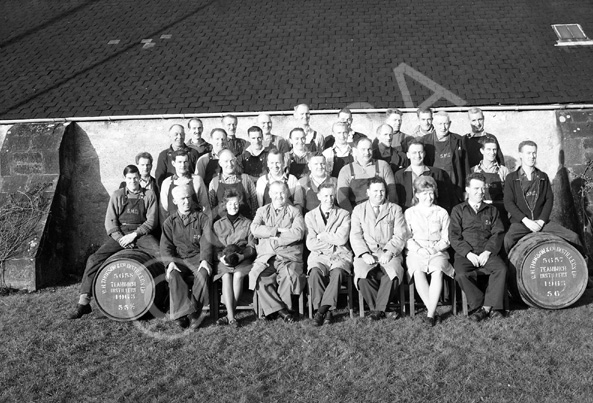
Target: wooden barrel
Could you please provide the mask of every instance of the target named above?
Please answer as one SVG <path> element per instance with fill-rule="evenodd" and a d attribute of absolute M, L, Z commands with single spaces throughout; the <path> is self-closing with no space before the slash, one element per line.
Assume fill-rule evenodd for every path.
<path fill-rule="evenodd" d="M 164 265 L 147 253 L 137 250 L 126 249 L 112 255 L 100 268 L 95 278 L 93 288 L 96 301 L 99 308 L 107 317 L 119 321 L 130 321 L 138 319 L 150 312 L 155 316 L 163 312 L 163 303 L 168 293 Z"/>
<path fill-rule="evenodd" d="M 560 237 L 544 233 L 532 233 L 521 239 L 509 252 L 511 289 L 515 288 L 524 302 L 530 306 L 548 309 L 558 309 L 568 307 L 577 301 L 585 291 L 588 279 L 588 273 L 585 259 L 574 247 Z"/>

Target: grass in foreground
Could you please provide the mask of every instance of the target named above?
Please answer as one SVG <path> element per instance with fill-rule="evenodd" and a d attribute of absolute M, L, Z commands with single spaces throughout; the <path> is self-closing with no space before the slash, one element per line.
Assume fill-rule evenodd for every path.
<path fill-rule="evenodd" d="M 425 327 L 418 318 L 388 319 L 375 323 L 366 318 L 349 319 L 345 311 L 339 322 L 327 327 L 313 328 L 309 319 L 290 325 L 279 321 L 267 322 L 255 319 L 252 313 L 242 312 L 244 327 L 238 330 L 213 326 L 208 319 L 196 333 L 181 332 L 170 322 L 160 319 L 130 323 L 121 323 L 99 318 L 96 312 L 80 320 L 70 321 L 63 319 L 77 299 L 77 286 L 71 286 L 22 295 L 18 294 L 0 297 L 0 401 L 197 401 L 201 402 L 318 401 L 347 402 L 378 401 L 418 402 L 593 402 L 593 322 L 593 290 L 588 290 L 576 307 L 558 311 L 515 309 L 507 319 L 473 324 L 462 316 L 450 317 L 441 325 L 431 329 Z"/>

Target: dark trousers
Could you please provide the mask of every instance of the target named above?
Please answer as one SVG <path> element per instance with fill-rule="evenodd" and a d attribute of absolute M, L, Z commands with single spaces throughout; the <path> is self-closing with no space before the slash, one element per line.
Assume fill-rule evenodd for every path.
<path fill-rule="evenodd" d="M 169 313 L 172 320 L 180 318 L 193 313 L 201 314 L 203 307 L 209 303 L 209 291 L 208 284 L 209 276 L 207 270 L 203 268 L 198 269 L 199 261 L 196 266 L 187 262 L 188 266 L 177 264 L 181 272 L 173 270 L 168 281 L 169 286 L 170 304 Z"/>
<path fill-rule="evenodd" d="M 358 286 L 361 293 L 368 306 L 371 311 L 386 311 L 387 306 L 398 287 L 398 279 L 391 280 L 384 269 L 379 265 L 368 273 L 366 278 L 360 278 L 358 282 Z"/>
<path fill-rule="evenodd" d="M 314 309 L 319 309 L 320 306 L 328 305 L 332 308 L 329 309 L 336 309 L 337 302 L 340 288 L 345 274 L 343 270 L 339 268 L 335 268 L 330 270 L 325 267 L 315 267 L 310 270 L 308 280 L 311 292 L 312 304 Z"/>
<path fill-rule="evenodd" d="M 465 257 L 456 254 L 454 266 L 455 270 L 455 278 L 459 285 L 466 295 L 470 311 L 478 308 L 482 306 L 489 306 L 496 310 L 502 310 L 504 301 L 504 293 L 506 289 L 506 283 L 507 267 L 503 260 L 497 255 L 491 255 L 485 266 L 477 268 Z M 478 275 L 489 275 L 488 284 L 485 294 L 478 286 Z"/>
<path fill-rule="evenodd" d="M 93 254 L 88 258 L 82 280 L 80 289 L 80 293 L 92 295 L 92 285 L 97 272 L 101 266 L 109 257 L 123 249 L 118 242 L 109 237 L 107 241 Z M 135 248 L 143 251 L 155 257 L 160 257 L 159 242 L 151 235 L 145 235 L 136 239 L 135 244 Z"/>
<path fill-rule="evenodd" d="M 543 233 L 547 233 L 561 237 L 574 246 L 582 253 L 584 252 L 578 235 L 574 232 L 554 222 L 548 222 L 543 227 L 541 231 Z M 511 248 L 523 237 L 533 232 L 522 223 L 512 223 L 504 238 L 504 247 L 507 254 L 508 254 Z"/>

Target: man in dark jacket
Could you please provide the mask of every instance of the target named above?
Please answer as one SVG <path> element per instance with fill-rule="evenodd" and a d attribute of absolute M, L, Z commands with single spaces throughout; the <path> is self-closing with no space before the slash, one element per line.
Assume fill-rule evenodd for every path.
<path fill-rule="evenodd" d="M 499 255 L 503 242 L 504 230 L 497 208 L 483 202 L 486 178 L 480 173 L 472 173 L 466 178 L 468 200 L 454 207 L 451 214 L 451 220 L 449 228 L 449 236 L 451 245 L 455 252 L 455 266 L 456 280 L 466 295 L 470 311 L 474 311 L 469 318 L 473 321 L 478 322 L 488 317 L 497 318 L 504 317 L 501 311 L 503 307 L 507 267 Z M 478 286 L 477 281 L 478 275 L 489 275 L 488 284 L 485 294 Z"/>
<path fill-rule="evenodd" d="M 504 190 L 504 206 L 511 217 L 511 225 L 504 239 L 504 246 L 507 253 L 521 238 L 530 233 L 543 232 L 554 234 L 566 240 L 582 251 L 582 245 L 577 234 L 550 220 L 553 203 L 553 192 L 548 176 L 543 172 L 535 167 L 537 158 L 537 143 L 528 140 L 519 143 L 519 156 L 522 164 L 517 170 L 507 175 Z"/>
<path fill-rule="evenodd" d="M 193 148 L 189 147 L 185 144 L 185 131 L 183 125 L 175 124 L 169 128 L 169 135 L 171 143 L 170 147 L 160 152 L 157 161 L 157 165 L 155 171 L 155 176 L 159 190 L 164 179 L 175 174 L 175 169 L 172 163 L 172 157 L 174 152 L 178 150 L 185 150 L 188 154 L 189 160 L 189 172 L 194 172 L 199 155 L 198 151 Z"/>

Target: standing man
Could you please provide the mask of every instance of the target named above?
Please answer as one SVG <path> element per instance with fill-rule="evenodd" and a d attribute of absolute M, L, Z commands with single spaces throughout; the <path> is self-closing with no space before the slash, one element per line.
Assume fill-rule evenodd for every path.
<path fill-rule="evenodd" d="M 361 137 L 367 137 L 364 134 L 357 132 L 352 129 L 352 125 L 353 119 L 351 110 L 347 108 L 342 108 L 338 113 L 338 122 L 346 123 L 348 132 L 347 142 L 350 146 L 354 146 L 358 141 Z M 333 134 L 325 138 L 324 150 L 333 147 L 335 143 L 335 138 Z"/>
<path fill-rule="evenodd" d="M 198 159 L 196 166 L 195 173 L 202 178 L 206 186 L 208 186 L 213 177 L 218 173 L 219 164 L 218 163 L 218 156 L 221 151 L 228 148 L 227 139 L 227 133 L 222 129 L 216 128 L 211 131 L 212 150 Z"/>
<path fill-rule="evenodd" d="M 237 162 L 242 172 L 250 176 L 250 177 L 255 184 L 260 176 L 266 173 L 266 160 L 268 152 L 267 148 L 264 147 L 263 142 L 263 136 L 262 129 L 257 126 L 251 126 L 248 130 L 248 136 L 250 140 L 250 144 L 241 155 L 237 158 Z"/>
<path fill-rule="evenodd" d="M 176 172 L 172 164 L 172 156 L 175 151 L 182 150 L 188 154 L 188 159 L 190 172 L 194 172 L 199 155 L 195 149 L 188 147 L 185 143 L 185 134 L 183 126 L 178 124 L 173 124 L 169 130 L 169 134 L 171 145 L 160 153 L 157 160 L 157 164 L 155 172 L 155 177 L 159 188 L 166 177 L 171 176 Z"/>
<path fill-rule="evenodd" d="M 423 137 L 435 133 L 435 129 L 433 125 L 433 111 L 429 108 L 418 108 L 417 113 L 419 124 L 412 132 L 412 136 L 415 138 Z"/>
<path fill-rule="evenodd" d="M 310 121 L 310 112 L 309 108 L 307 104 L 298 104 L 294 109 L 294 117 L 297 123 L 298 127 L 302 128 L 306 136 L 305 139 L 306 148 L 310 151 L 314 153 L 319 153 L 323 151 L 323 146 L 325 141 L 324 136 L 320 134 L 310 127 L 309 123 Z"/>
<path fill-rule="evenodd" d="M 498 149 L 498 142 L 493 136 L 487 135 L 480 137 L 481 150 L 479 150 L 482 156 L 482 160 L 477 165 L 472 168 L 472 172 L 481 173 L 485 178 L 485 189 L 484 202 L 493 204 L 499 211 L 501 220 L 505 228 L 509 228 L 508 214 L 504 206 L 504 184 L 509 171 L 504 165 L 500 165 L 497 161 Z"/>
<path fill-rule="evenodd" d="M 251 225 L 251 231 L 254 237 L 259 240 L 256 247 L 257 257 L 249 274 L 249 287 L 257 292 L 264 315 L 269 316 L 276 312 L 287 322 L 291 323 L 295 320 L 292 314 L 292 295 L 301 293 L 305 285 L 306 279 L 303 272 L 303 240 L 305 233 L 305 227 L 303 217 L 298 209 L 288 203 L 288 188 L 284 182 L 275 182 L 270 185 L 270 194 L 272 202 L 258 209 L 255 217 Z"/>
<path fill-rule="evenodd" d="M 387 162 L 394 173 L 405 167 L 408 163 L 406 155 L 403 151 L 401 146 L 395 147 L 392 146 L 393 133 L 393 129 L 389 124 L 384 124 L 379 126 L 376 133 L 377 146 L 373 150 L 373 158 Z"/>
<path fill-rule="evenodd" d="M 137 154 L 135 158 L 136 166 L 138 167 L 140 175 L 140 179 L 139 183 L 141 188 L 145 189 L 149 189 L 153 191 L 155 195 L 159 195 L 158 186 L 155 178 L 151 176 L 151 172 L 153 165 L 153 158 L 151 154 L 147 152 L 142 152 Z M 120 184 L 119 188 L 125 188 L 127 183 L 123 180 Z"/>
<path fill-rule="evenodd" d="M 424 145 L 418 139 L 414 139 L 409 143 L 408 148 L 407 157 L 411 164 L 405 169 L 400 170 L 395 173 L 395 184 L 397 196 L 397 202 L 404 211 L 413 205 L 414 191 L 413 182 L 420 176 L 429 176 L 433 178 L 437 184 L 437 188 L 435 194 L 437 204 L 449 212 L 453 206 L 451 202 L 450 191 L 451 193 L 451 184 L 447 174 L 441 169 L 424 165 Z"/>
<path fill-rule="evenodd" d="M 442 169 L 448 174 L 452 184 L 456 204 L 464 200 L 465 179 L 470 170 L 465 141 L 465 137 L 459 135 L 451 132 L 449 130 L 451 124 L 449 116 L 446 112 L 437 112 L 434 117 L 434 121 L 435 133 L 426 135 L 421 139 L 425 146 L 425 164 L 431 166 Z"/>
<path fill-rule="evenodd" d="M 203 307 L 208 304 L 209 298 L 208 280 L 212 273 L 212 236 L 211 231 L 212 223 L 210 217 L 194 209 L 191 200 L 193 191 L 187 186 L 178 186 L 173 189 L 173 201 L 177 206 L 177 211 L 166 220 L 163 226 L 160 247 L 162 260 L 166 268 L 166 279 L 169 285 L 170 308 L 169 313 L 171 318 L 182 328 L 190 327 L 191 331 L 197 329 L 200 324 L 200 317 Z"/>
<path fill-rule="evenodd" d="M 355 206 L 368 200 L 368 187 L 369 179 L 376 177 L 380 177 L 386 182 L 387 198 L 390 202 L 396 202 L 396 197 L 395 184 L 393 171 L 385 161 L 372 159 L 372 141 L 366 137 L 360 139 L 356 147 L 357 152 L 355 161 L 343 167 L 340 172 L 338 178 L 338 205 L 351 213 Z"/>
<path fill-rule="evenodd" d="M 404 133 L 400 131 L 402 123 L 403 112 L 398 109 L 387 109 L 385 116 L 385 124 L 387 124 L 393 128 L 393 136 L 391 142 L 391 146 L 396 149 L 405 152 L 407 151 L 407 142 L 413 138 Z M 375 138 L 373 142 L 373 149 L 376 149 L 379 142 L 378 138 Z"/>
<path fill-rule="evenodd" d="M 288 173 L 295 176 L 298 179 L 300 179 L 308 174 L 308 160 L 311 155 L 318 154 L 317 152 L 313 153 L 309 152 L 305 143 L 305 132 L 300 128 L 295 128 L 290 131 L 289 139 L 292 145 L 292 149 L 286 156 Z"/>
<path fill-rule="evenodd" d="M 322 154 L 326 157 L 327 167 L 328 171 L 332 177 L 337 178 L 341 169 L 346 165 L 351 163 L 354 161 L 353 150 L 350 144 L 348 144 L 348 125 L 344 122 L 335 122 L 332 127 L 332 131 L 334 139 L 334 145 L 324 150 Z"/>
<path fill-rule="evenodd" d="M 305 222 L 307 230 L 306 244 L 311 253 L 308 258 L 307 264 L 313 309 L 318 310 L 313 319 L 315 326 L 331 323 L 333 319 L 332 310 L 336 309 L 339 291 L 345 275 L 352 275 L 352 263 L 353 256 L 349 246 L 350 216 L 347 211 L 335 206 L 336 187 L 332 184 L 324 181 L 317 189 L 317 197 L 320 201 L 320 205 L 305 215 Z M 324 158 L 318 156 L 314 158 Z"/>
<path fill-rule="evenodd" d="M 212 145 L 205 141 L 202 136 L 203 128 L 203 124 L 201 120 L 202 119 L 194 118 L 188 121 L 187 125 L 189 130 L 190 138 L 187 144 L 190 147 L 195 149 L 198 153 L 198 158 L 212 150 Z"/>
<path fill-rule="evenodd" d="M 337 179 L 329 176 L 326 166 L 326 160 L 324 155 L 313 155 L 315 156 L 310 156 L 308 164 L 310 173 L 299 180 L 299 184 L 303 191 L 305 200 L 304 211 L 305 213 L 314 209 L 319 205 L 318 193 L 321 185 L 326 184 L 331 185 L 335 188 L 337 188 Z"/>
<path fill-rule="evenodd" d="M 263 113 L 258 116 L 258 126 L 262 129 L 263 133 L 263 142 L 264 146 L 268 151 L 274 148 L 282 153 L 286 153 L 290 150 L 290 146 L 289 142 L 282 137 L 272 134 L 272 124 L 271 117 L 267 114 Z"/>
<path fill-rule="evenodd" d="M 304 206 L 304 198 L 303 191 L 296 177 L 287 173 L 285 168 L 284 155 L 276 150 L 271 150 L 268 154 L 267 163 L 268 169 L 268 173 L 260 177 L 256 184 L 256 190 L 259 208 L 271 202 L 271 198 L 269 192 L 271 183 L 276 182 L 282 182 L 287 184 L 289 201 L 302 210 Z"/>
<path fill-rule="evenodd" d="M 75 310 L 68 315 L 68 319 L 77 319 L 92 312 L 90 304 L 92 296 L 92 285 L 97 272 L 103 263 L 112 255 L 124 249 L 133 249 L 137 248 L 155 257 L 159 257 L 159 247 L 158 242 L 152 234 L 158 223 L 158 206 L 156 196 L 152 190 L 143 188 L 139 186 L 140 176 L 138 168 L 133 165 L 128 165 L 123 171 L 126 187 L 120 188 L 113 193 L 108 204 L 105 220 L 105 227 L 108 237 L 107 241 L 93 254 L 88 258 L 81 283 L 79 301 Z"/>
<path fill-rule="evenodd" d="M 233 153 L 237 157 L 242 154 L 249 144 L 246 140 L 237 137 L 236 133 L 238 121 L 236 116 L 230 114 L 223 116 L 222 120 L 223 128 L 226 130 L 228 147 Z"/>
<path fill-rule="evenodd" d="M 547 174 L 536 168 L 537 154 L 537 144 L 529 140 L 519 143 L 519 156 L 521 165 L 518 169 L 507 175 L 504 190 L 504 205 L 511 217 L 511 225 L 504 238 L 504 246 L 507 253 L 522 237 L 530 233 L 543 232 L 559 236 L 574 245 L 578 250 L 582 252 L 582 245 L 577 234 L 549 220 L 553 205 L 553 194 L 551 185 Z"/>
<path fill-rule="evenodd" d="M 502 312 L 506 285 L 507 267 L 499 255 L 502 245 L 504 234 L 504 229 L 497 209 L 491 205 L 483 203 L 485 179 L 481 173 L 473 173 L 468 176 L 466 189 L 468 200 L 454 207 L 450 217 L 449 236 L 451 245 L 455 252 L 454 267 L 456 273 L 455 278 L 466 296 L 471 314 L 468 319 L 478 322 L 488 317 L 495 318 L 505 317 Z M 489 275 L 488 284 L 485 295 L 478 286 L 477 279 L 479 275 Z"/>
<path fill-rule="evenodd" d="M 484 116 L 480 108 L 471 108 L 468 112 L 469 119 L 471 128 L 471 132 L 466 134 L 466 143 L 470 168 L 473 167 L 480 163 L 481 157 L 480 153 L 481 145 L 480 141 L 483 137 L 488 136 L 492 137 L 496 142 L 497 153 L 495 161 L 500 165 L 505 165 L 504 157 L 499 144 L 495 136 L 484 131 Z"/>
<path fill-rule="evenodd" d="M 354 254 L 354 266 L 355 282 L 371 311 L 370 317 L 374 320 L 379 320 L 385 317 L 386 308 L 404 274 L 402 253 L 408 237 L 407 228 L 401 208 L 396 204 L 386 200 L 387 188 L 384 179 L 375 177 L 370 179 L 367 191 L 368 201 L 356 206 L 352 214 L 352 225 L 350 235 L 350 240 Z"/>

